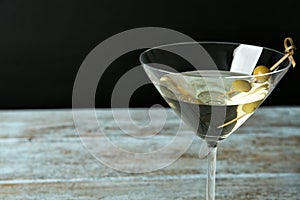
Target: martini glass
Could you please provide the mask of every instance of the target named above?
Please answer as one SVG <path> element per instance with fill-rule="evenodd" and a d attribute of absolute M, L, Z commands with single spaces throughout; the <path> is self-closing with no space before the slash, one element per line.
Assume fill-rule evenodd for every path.
<path fill-rule="evenodd" d="M 278 51 L 263 47 L 233 43 L 211 42 L 189 42 L 185 43 L 170 44 L 152 48 L 147 50 L 141 54 L 140 60 L 146 73 L 159 92 L 169 105 L 178 115 L 198 136 L 204 140 L 207 147 L 208 173 L 206 193 L 206 199 L 209 200 L 215 199 L 215 182 L 217 146 L 219 142 L 225 139 L 242 125 L 255 111 L 268 96 L 272 91 L 291 66 L 291 59 L 286 59 L 271 71 L 264 69 L 268 69 L 285 55 Z M 252 72 L 256 70 L 255 76 Z"/>

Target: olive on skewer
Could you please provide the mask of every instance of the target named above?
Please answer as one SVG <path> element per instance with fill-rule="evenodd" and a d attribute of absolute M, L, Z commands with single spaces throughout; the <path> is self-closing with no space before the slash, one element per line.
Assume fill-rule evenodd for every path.
<path fill-rule="evenodd" d="M 257 82 L 261 83 L 267 81 L 269 79 L 270 75 L 263 75 L 265 74 L 269 74 L 267 73 L 271 72 L 269 68 L 263 65 L 260 65 L 256 67 L 253 72 L 253 75 L 255 75 L 255 78 Z"/>

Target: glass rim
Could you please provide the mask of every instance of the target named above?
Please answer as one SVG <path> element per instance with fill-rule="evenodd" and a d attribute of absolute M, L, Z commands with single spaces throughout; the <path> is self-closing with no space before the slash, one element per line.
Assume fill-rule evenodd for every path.
<path fill-rule="evenodd" d="M 216 44 L 235 45 L 240 45 L 245 43 L 228 42 L 208 41 L 192 41 L 190 42 L 185 42 L 171 43 L 152 47 L 142 52 L 139 57 L 139 60 L 142 65 L 146 65 L 154 70 L 169 74 L 181 74 L 181 76 L 187 76 L 189 75 L 184 75 L 185 72 L 179 73 L 181 72 L 173 72 L 153 67 L 143 62 L 142 57 L 144 55 L 152 50 L 170 46 L 196 44 Z M 244 76 L 241 72 L 241 75 L 233 76 L 227 75 L 229 76 L 223 76 L 223 78 L 252 78 L 264 76 L 269 76 L 275 74 L 280 73 L 287 70 L 291 67 L 291 61 L 289 57 L 288 60 L 289 62 L 287 66 L 286 66 L 281 69 L 272 71 L 267 73 L 256 75 L 249 75 L 245 74 Z M 285 55 L 284 53 L 274 49 L 266 47 L 256 45 L 248 44 L 244 44 L 247 45 L 258 47 L 274 52 L 283 56 Z M 203 76 L 203 77 L 207 78 L 211 78 L 220 77 L 217 75 L 211 75 L 209 76 Z M 225 70 L 218 70 L 221 71 L 227 71 Z"/>

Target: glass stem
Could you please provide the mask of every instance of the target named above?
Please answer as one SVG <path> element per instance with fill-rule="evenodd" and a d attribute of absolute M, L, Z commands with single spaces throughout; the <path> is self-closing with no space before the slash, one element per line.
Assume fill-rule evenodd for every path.
<path fill-rule="evenodd" d="M 215 200 L 215 183 L 216 165 L 217 148 L 216 144 L 214 147 L 211 147 L 210 151 L 207 157 L 208 164 L 208 168 L 207 175 L 208 173 L 207 182 L 207 187 L 206 196 L 206 200 Z"/>

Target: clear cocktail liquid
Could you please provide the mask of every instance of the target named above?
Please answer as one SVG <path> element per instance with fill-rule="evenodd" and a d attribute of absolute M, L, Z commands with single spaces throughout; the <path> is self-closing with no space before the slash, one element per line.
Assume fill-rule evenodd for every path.
<path fill-rule="evenodd" d="M 226 71 L 209 70 L 205 71 L 195 71 L 180 73 L 169 74 L 162 77 L 157 87 L 171 108 L 173 108 L 183 121 L 187 124 L 202 138 L 208 141 L 210 140 L 215 141 L 221 140 L 227 137 L 245 122 L 253 113 L 259 105 L 266 97 L 271 86 L 268 81 L 261 83 L 259 83 L 245 75 Z M 251 91 L 245 92 L 233 91 L 232 83 L 237 80 L 243 80 L 249 82 L 251 85 Z M 257 107 L 249 112 L 246 108 L 252 105 L 257 105 Z M 224 126 L 223 125 L 231 120 L 232 122 Z"/>

